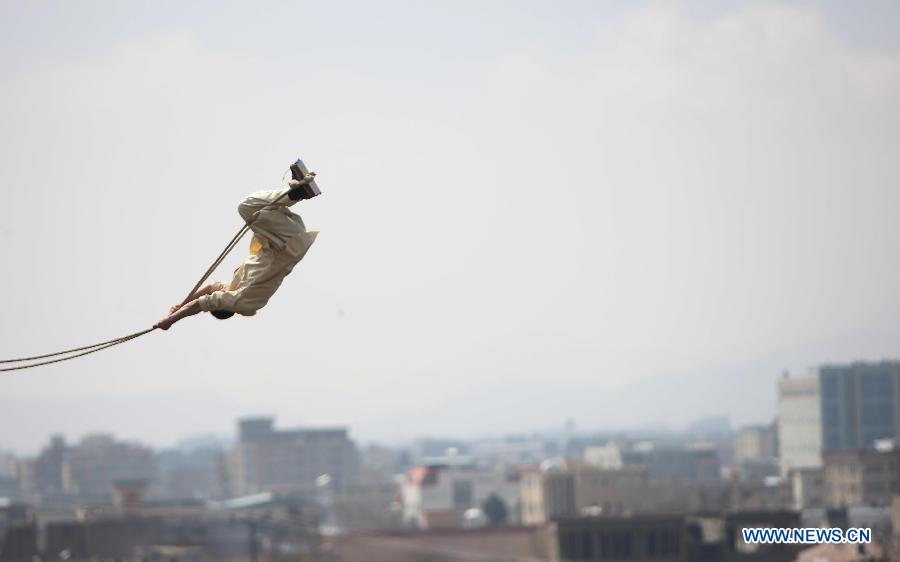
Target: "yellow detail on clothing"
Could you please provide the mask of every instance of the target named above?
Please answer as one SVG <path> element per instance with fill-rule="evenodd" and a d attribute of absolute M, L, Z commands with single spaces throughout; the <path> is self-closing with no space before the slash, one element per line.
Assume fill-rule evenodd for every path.
<path fill-rule="evenodd" d="M 198 299 L 203 311 L 224 310 L 247 316 L 254 315 L 260 308 L 264 307 L 296 264 L 302 260 L 319 233 L 308 232 L 300 217 L 287 209 L 297 202 L 284 198 L 272 207 L 268 208 L 284 191 L 262 191 L 250 195 L 241 202 L 238 209 L 245 221 L 249 222 L 254 234 L 250 247 L 250 254 L 241 266 L 236 269 L 230 285 Z"/>
<path fill-rule="evenodd" d="M 258 236 L 254 235 L 251 240 L 250 248 L 249 253 L 252 255 L 256 255 L 262 250 L 263 246 L 263 242 Z"/>

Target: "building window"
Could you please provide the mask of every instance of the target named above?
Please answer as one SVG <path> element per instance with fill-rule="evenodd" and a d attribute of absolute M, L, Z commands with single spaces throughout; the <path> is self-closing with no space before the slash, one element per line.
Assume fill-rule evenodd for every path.
<path fill-rule="evenodd" d="M 594 560 L 594 539 L 592 533 L 588 532 L 582 532 L 582 543 L 581 560 Z"/>
<path fill-rule="evenodd" d="M 626 558 L 630 557 L 632 550 L 631 539 L 632 541 L 631 533 L 627 532 L 617 532 L 611 534 L 611 546 L 610 550 L 613 558 Z"/>
<path fill-rule="evenodd" d="M 562 535 L 560 543 L 560 553 L 562 558 L 566 560 L 577 560 L 577 535 L 574 533 L 566 533 Z"/>

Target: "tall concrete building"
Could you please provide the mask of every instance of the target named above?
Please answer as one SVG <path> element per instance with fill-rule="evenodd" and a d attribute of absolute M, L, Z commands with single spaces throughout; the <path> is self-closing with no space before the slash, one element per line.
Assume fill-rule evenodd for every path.
<path fill-rule="evenodd" d="M 897 438 L 900 434 L 900 367 L 900 362 L 883 362 L 879 363 L 855 363 L 848 365 L 827 365 L 820 368 L 818 372 L 821 402 L 822 448 L 826 451 L 869 449 L 873 447 L 876 440 Z"/>
<path fill-rule="evenodd" d="M 301 492 L 313 490 L 319 477 L 327 477 L 329 484 L 338 488 L 353 479 L 359 464 L 358 451 L 345 428 L 328 428 L 277 430 L 273 428 L 273 417 L 240 419 L 238 440 L 230 455 L 229 478 L 232 495 L 245 495 L 263 492 Z"/>
<path fill-rule="evenodd" d="M 877 440 L 900 438 L 900 361 L 884 361 L 879 363 L 860 362 L 844 365 L 826 365 L 816 368 L 807 376 L 791 378 L 786 376 L 779 381 L 778 428 L 781 472 L 785 476 L 793 468 L 813 468 L 822 466 L 822 452 L 871 449 Z"/>
<path fill-rule="evenodd" d="M 783 476 L 787 476 L 792 469 L 807 468 L 817 468 L 822 466 L 821 451 L 821 414 L 818 376 L 812 375 L 794 378 L 783 377 L 778 383 L 778 435 L 780 468 Z"/>

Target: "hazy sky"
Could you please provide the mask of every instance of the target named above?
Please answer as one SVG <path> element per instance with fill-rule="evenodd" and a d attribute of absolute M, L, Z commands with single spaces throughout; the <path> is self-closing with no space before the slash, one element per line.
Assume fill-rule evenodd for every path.
<path fill-rule="evenodd" d="M 55 430 L 74 438 L 95 429 L 162 445 L 196 432 L 230 433 L 236 416 L 272 412 L 282 425 L 348 424 L 357 438 L 395 441 L 418 435 L 505 432 L 560 425 L 568 417 L 584 429 L 685 422 L 705 414 L 728 413 L 735 423 L 767 420 L 775 411 L 774 381 L 783 367 L 799 371 L 814 363 L 899 356 L 900 273 L 897 229 L 900 117 L 900 3 L 695 3 L 499 2 L 338 3 L 4 2 L 0 8 L 0 253 L 3 265 L 0 358 L 39 353 L 102 340 L 148 327 L 188 290 L 240 224 L 235 205 L 250 190 L 278 187 L 285 168 L 298 154 L 317 172 L 324 196 L 298 206 L 309 228 L 322 231 L 315 246 L 258 316 L 220 322 L 205 315 L 86 359 L 0 377 L 0 447 L 33 452 Z M 226 280 L 246 248 L 242 245 L 214 277 Z"/>

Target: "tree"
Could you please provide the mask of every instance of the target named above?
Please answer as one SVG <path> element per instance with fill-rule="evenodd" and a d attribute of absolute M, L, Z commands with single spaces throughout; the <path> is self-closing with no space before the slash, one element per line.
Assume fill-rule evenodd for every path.
<path fill-rule="evenodd" d="M 496 494 L 492 494 L 482 503 L 482 510 L 491 525 L 501 525 L 506 523 L 508 519 L 508 509 L 503 499 Z"/>

